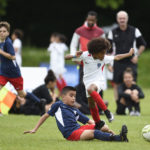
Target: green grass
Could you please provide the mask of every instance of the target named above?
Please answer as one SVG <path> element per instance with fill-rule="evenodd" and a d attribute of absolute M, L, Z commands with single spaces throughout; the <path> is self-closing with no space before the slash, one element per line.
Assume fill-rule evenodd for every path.
<path fill-rule="evenodd" d="M 50 117 L 41 127 L 36 134 L 32 134 L 23 135 L 23 131 L 26 130 L 32 129 L 40 118 L 39 116 L 33 116 L 15 115 L 11 115 L 0 117 L 0 150 L 78 150 L 133 150 L 150 150 L 150 143 L 143 139 L 141 132 L 142 128 L 147 124 L 150 124 L 150 110 L 149 112 L 150 102 L 149 104 L 150 97 L 149 93 L 150 89 L 143 89 L 146 96 L 144 100 L 141 100 L 141 110 L 142 112 L 140 117 L 122 116 L 115 116 L 115 121 L 111 124 L 106 121 L 105 115 L 100 117 L 105 120 L 111 128 L 118 134 L 122 124 L 127 124 L 129 131 L 128 135 L 129 143 L 109 142 L 103 142 L 98 140 L 71 142 L 64 139 L 61 134 L 58 130 L 55 121 L 55 119 Z M 104 94 L 104 99 L 109 100 L 109 109 L 113 112 L 115 112 L 115 103 L 113 99 L 113 93 L 112 89 L 108 89 Z"/>

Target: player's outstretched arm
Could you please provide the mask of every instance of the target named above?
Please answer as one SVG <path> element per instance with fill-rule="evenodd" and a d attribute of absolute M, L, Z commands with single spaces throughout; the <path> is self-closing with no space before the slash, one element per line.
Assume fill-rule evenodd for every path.
<path fill-rule="evenodd" d="M 80 57 L 83 52 L 84 51 L 79 50 L 81 51 L 77 51 L 75 56 L 69 54 L 65 56 L 65 59 L 68 60 L 74 58 Z"/>
<path fill-rule="evenodd" d="M 7 53 L 0 49 L 0 54 L 7 58 L 11 60 L 15 60 L 16 58 L 16 57 L 8 53 Z"/>
<path fill-rule="evenodd" d="M 32 133 L 31 134 L 36 132 L 38 129 L 45 121 L 49 116 L 48 112 L 47 114 L 46 112 L 40 119 L 34 129 L 28 131 L 24 131 L 24 134 L 28 133 Z"/>
<path fill-rule="evenodd" d="M 132 56 L 134 53 L 134 49 L 132 47 L 128 53 L 116 55 L 114 58 L 114 60 L 119 60 Z"/>

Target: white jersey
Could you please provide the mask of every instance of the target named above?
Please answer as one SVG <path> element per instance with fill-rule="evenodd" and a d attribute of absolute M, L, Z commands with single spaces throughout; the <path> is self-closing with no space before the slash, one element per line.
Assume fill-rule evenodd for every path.
<path fill-rule="evenodd" d="M 21 66 L 22 64 L 22 44 L 21 40 L 17 38 L 17 40 L 16 38 L 13 42 L 13 45 L 14 49 L 17 49 L 17 52 L 15 51 L 16 60 L 18 65 Z"/>
<path fill-rule="evenodd" d="M 65 67 L 64 54 L 66 50 L 67 52 L 68 48 L 65 43 L 58 43 L 54 42 L 50 44 L 48 48 L 48 50 L 50 53 L 50 67 L 54 72 L 57 77 L 61 74 L 62 75 L 65 71 Z"/>
<path fill-rule="evenodd" d="M 95 60 L 92 56 L 87 50 L 85 53 L 84 51 L 80 57 L 81 60 L 83 60 L 83 73 L 84 71 L 83 79 L 84 85 L 85 83 L 86 90 L 87 92 L 88 87 L 92 84 L 96 84 L 98 88 L 98 92 L 101 88 L 102 90 L 104 85 L 105 80 L 105 76 L 104 78 L 105 73 L 103 72 L 105 65 L 110 63 L 114 60 L 114 56 L 109 56 L 105 55 L 104 59 L 102 61 L 98 59 Z"/>

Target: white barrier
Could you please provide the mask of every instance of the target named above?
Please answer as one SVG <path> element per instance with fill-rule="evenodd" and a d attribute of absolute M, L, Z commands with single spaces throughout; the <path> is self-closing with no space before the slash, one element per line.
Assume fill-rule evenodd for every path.
<path fill-rule="evenodd" d="M 26 91 L 30 91 L 30 92 L 34 89 L 40 85 L 44 83 L 44 78 L 46 77 L 47 73 L 47 68 L 45 67 L 21 67 L 20 70 L 21 68 L 21 73 L 24 80 L 24 90 Z M 16 93 L 16 92 L 13 86 L 9 83 L 8 82 L 6 86 L 7 88 L 8 89 L 14 93 Z"/>

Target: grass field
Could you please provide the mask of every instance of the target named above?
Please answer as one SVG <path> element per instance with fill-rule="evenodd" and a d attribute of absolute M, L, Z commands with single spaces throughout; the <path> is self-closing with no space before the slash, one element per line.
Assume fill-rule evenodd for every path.
<path fill-rule="evenodd" d="M 150 124 L 150 97 L 149 93 L 150 89 L 146 88 L 148 89 L 143 89 L 146 96 L 144 100 L 141 100 L 141 110 L 142 112 L 140 117 L 122 116 L 115 116 L 115 121 L 111 124 L 106 121 L 105 115 L 100 117 L 105 120 L 111 128 L 118 134 L 122 124 L 126 124 L 128 126 L 129 134 L 128 132 L 129 143 L 109 142 L 105 142 L 97 140 L 89 141 L 70 142 L 64 139 L 61 134 L 58 130 L 54 118 L 49 118 L 41 127 L 36 134 L 30 134 L 24 135 L 23 132 L 24 130 L 28 130 L 33 128 L 39 119 L 41 117 L 37 116 L 12 115 L 4 116 L 0 117 L 0 150 L 78 150 L 133 150 L 150 150 L 150 142 L 145 141 L 142 136 L 141 133 L 142 128 L 147 124 Z M 104 99 L 109 100 L 109 109 L 115 113 L 115 103 L 113 99 L 113 94 L 112 89 L 108 89 L 104 94 Z"/>

